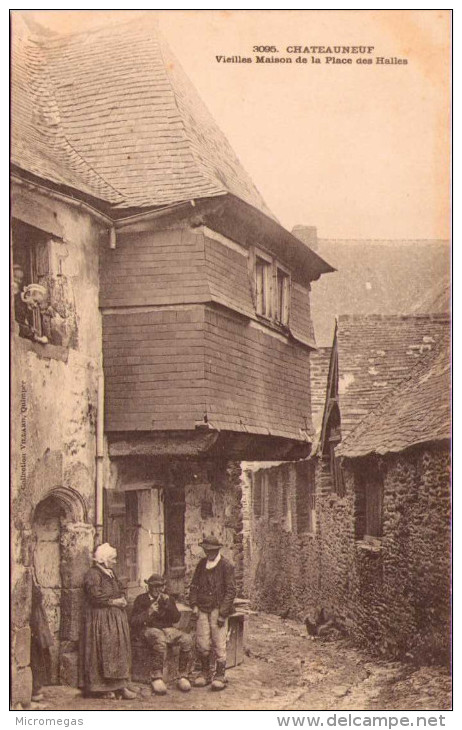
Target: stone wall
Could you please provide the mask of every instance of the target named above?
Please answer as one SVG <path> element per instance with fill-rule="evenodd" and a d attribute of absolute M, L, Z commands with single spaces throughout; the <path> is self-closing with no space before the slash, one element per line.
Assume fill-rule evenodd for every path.
<path fill-rule="evenodd" d="M 317 463 L 315 527 L 312 534 L 297 534 L 297 521 L 293 520 L 291 529 L 287 530 L 287 516 L 282 508 L 282 489 L 289 489 L 292 516 L 296 511 L 293 500 L 301 462 L 270 468 L 268 487 L 278 495 L 271 498 L 265 514 L 255 517 L 250 474 L 244 486 L 244 524 L 252 526 L 244 538 L 246 560 L 245 585 L 254 607 L 299 618 L 312 617 L 321 608 L 358 642 L 389 656 L 409 655 L 417 661 L 447 661 L 450 648 L 450 500 L 448 447 L 433 446 L 367 461 L 359 460 L 344 463 L 345 494 L 341 497 L 336 494 L 325 466 Z M 367 488 L 367 473 L 383 475 L 383 534 L 381 538 L 364 538 L 364 516 L 361 489 Z"/>
<path fill-rule="evenodd" d="M 357 640 L 369 643 L 374 642 L 380 650 L 395 655 L 409 653 L 417 662 L 448 661 L 450 650 L 450 584 L 451 576 L 450 541 L 450 457 L 448 447 L 435 447 L 389 457 L 374 465 L 382 471 L 384 484 L 383 521 L 383 534 L 379 551 L 375 554 L 358 541 L 354 575 L 355 592 L 349 598 L 349 613 Z M 347 464 L 345 470 L 350 490 L 357 485 L 357 471 L 364 466 L 359 462 Z"/>
<path fill-rule="evenodd" d="M 245 469 L 242 487 L 245 558 L 245 570 L 244 579 L 245 593 L 250 599 L 253 607 L 267 611 L 302 618 L 313 612 L 318 603 L 319 581 L 319 543 L 317 537 L 317 518 L 314 512 L 312 530 L 307 530 L 299 521 L 297 511 L 297 464 L 283 464 L 264 469 L 267 475 L 264 502 L 260 510 L 255 503 L 255 497 L 252 493 L 252 483 L 258 470 L 258 466 L 255 462 L 250 469 Z"/>
<path fill-rule="evenodd" d="M 242 593 L 243 585 L 243 548 L 240 471 L 239 464 L 234 462 L 212 463 L 207 464 L 196 464 L 193 476 L 194 481 L 186 485 L 185 546 L 186 586 L 190 583 L 195 567 L 204 554 L 199 544 L 204 534 L 214 533 L 224 545 L 222 552 L 234 565 L 238 593 Z"/>
<path fill-rule="evenodd" d="M 63 627 L 61 616 L 62 600 L 75 607 L 74 613 L 67 611 L 73 622 L 79 599 L 76 594 L 79 590 L 83 574 L 88 566 L 93 545 L 93 530 L 95 466 L 95 434 L 98 376 L 101 372 L 101 325 L 98 307 L 98 265 L 100 230 L 88 215 L 48 197 L 13 186 L 13 217 L 65 242 L 67 255 L 59 264 L 66 291 L 72 293 L 73 321 L 77 329 L 67 346 L 32 342 L 19 336 L 17 325 L 12 321 L 11 413 L 12 501 L 12 639 L 13 703 L 28 703 L 31 692 L 31 675 L 27 648 L 32 576 L 45 581 L 45 607 L 55 638 L 52 679 L 58 682 L 62 650 L 65 643 L 74 640 L 75 631 Z M 45 500 L 56 511 L 56 533 L 53 540 L 42 541 L 41 550 L 54 553 L 49 563 L 55 574 L 39 575 L 43 562 L 36 552 L 38 537 L 34 517 L 37 506 Z M 65 563 L 75 562 L 76 566 L 71 578 L 64 579 Z M 71 677 L 69 671 L 62 673 L 61 681 L 77 682 L 74 669 Z"/>

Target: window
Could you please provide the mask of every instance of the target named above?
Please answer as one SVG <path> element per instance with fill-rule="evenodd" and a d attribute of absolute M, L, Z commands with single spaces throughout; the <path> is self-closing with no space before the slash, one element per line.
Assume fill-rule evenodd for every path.
<path fill-rule="evenodd" d="M 255 298 L 255 308 L 257 314 L 280 325 L 287 326 L 289 322 L 290 298 L 290 274 L 278 261 L 258 250 L 255 254 L 254 282 Z"/>
<path fill-rule="evenodd" d="M 278 266 L 276 266 L 276 299 L 275 318 L 277 322 L 284 325 L 288 325 L 289 303 L 289 285 L 290 279 L 289 275 Z"/>
<path fill-rule="evenodd" d="M 62 240 L 53 238 L 46 232 L 15 219 L 12 224 L 12 240 L 13 278 L 12 287 L 14 302 L 14 317 L 21 337 L 44 344 L 49 343 L 66 347 L 75 347 L 77 343 L 77 321 L 74 300 L 72 280 L 66 273 L 69 267 L 62 265 L 69 253 L 67 246 Z"/>
<path fill-rule="evenodd" d="M 366 484 L 365 495 L 365 501 L 366 505 L 365 514 L 365 535 L 378 538 L 382 537 L 382 516 L 383 494 L 383 484 L 379 478 Z"/>
<path fill-rule="evenodd" d="M 256 298 L 256 312 L 260 315 L 269 318 L 271 317 L 271 263 L 257 255 L 255 265 L 255 276 Z"/>
<path fill-rule="evenodd" d="M 47 296 L 46 278 L 49 273 L 49 243 L 47 234 L 40 230 L 19 221 L 13 221 L 13 281 L 14 313 L 15 319 L 19 327 L 19 336 L 44 343 L 48 341 L 45 333 L 46 325 L 44 318 L 44 314 Z"/>
<path fill-rule="evenodd" d="M 375 538 L 381 538 L 383 533 L 383 480 L 376 464 L 368 461 L 362 464 L 360 473 L 357 473 L 355 490 L 356 496 L 356 503 L 355 507 L 356 519 L 356 539 Z"/>
<path fill-rule="evenodd" d="M 296 465 L 296 501 L 297 531 L 299 534 L 306 533 L 313 533 L 315 530 L 315 490 L 314 467 L 312 462 L 301 462 Z"/>

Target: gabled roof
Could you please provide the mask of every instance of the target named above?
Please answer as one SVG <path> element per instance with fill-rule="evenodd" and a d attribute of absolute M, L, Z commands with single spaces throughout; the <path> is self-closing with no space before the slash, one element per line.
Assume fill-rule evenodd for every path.
<path fill-rule="evenodd" d="M 450 246 L 447 240 L 407 240 L 403 239 L 387 240 L 347 240 L 319 238 L 315 250 L 323 258 L 330 262 L 336 270 L 331 276 L 323 277 L 311 288 L 311 310 L 317 344 L 323 346 L 331 344 L 335 323 L 335 317 L 345 314 L 369 315 L 376 314 L 449 313 L 449 288 Z"/>
<path fill-rule="evenodd" d="M 336 449 L 336 454 L 350 458 L 362 456 L 372 453 L 382 454 L 401 451 L 412 446 L 433 442 L 449 440 L 451 435 L 451 382 L 450 345 L 447 337 L 433 352 L 416 365 L 408 374 L 403 383 L 386 398 L 348 435 Z"/>
<path fill-rule="evenodd" d="M 342 441 L 388 395 L 393 391 L 420 359 L 435 349 L 439 343 L 449 338 L 449 318 L 445 315 L 344 315 L 338 318 L 329 376 L 332 380 L 336 371 L 333 359 L 338 356 L 338 376 L 337 403 L 340 413 Z M 323 420 L 323 430 L 326 426 L 329 404 L 326 399 Z"/>
<path fill-rule="evenodd" d="M 187 77 L 161 37 L 150 14 L 131 22 L 66 36 L 32 36 L 17 13 L 14 19 L 12 70 L 12 163 L 21 169 L 60 185 L 65 185 L 104 201 L 119 209 L 153 207 L 231 193 L 271 217 L 270 211 Z"/>

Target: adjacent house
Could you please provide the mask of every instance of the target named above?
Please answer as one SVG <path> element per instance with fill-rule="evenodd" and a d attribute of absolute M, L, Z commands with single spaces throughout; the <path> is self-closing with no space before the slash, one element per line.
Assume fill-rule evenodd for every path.
<path fill-rule="evenodd" d="M 311 389 L 313 394 L 324 388 L 321 418 L 313 409 L 313 419 L 321 424 L 313 458 L 247 473 L 245 506 L 249 563 L 247 583 L 253 603 L 262 609 L 314 620 L 321 610 L 352 636 L 387 653 L 421 652 L 427 644 L 427 657 L 438 649 L 443 655 L 449 644 L 449 538 L 450 530 L 449 471 L 449 323 L 447 315 L 383 316 L 340 316 L 332 348 Z M 433 649 L 428 646 L 430 632 Z"/>
<path fill-rule="evenodd" d="M 358 639 L 376 645 L 396 654 L 408 653 L 414 659 L 428 663 L 435 661 L 449 662 L 451 650 L 451 499 L 450 489 L 451 383 L 449 343 L 444 338 L 432 353 L 415 367 L 401 385 L 360 423 L 342 442 L 336 450 L 336 457 L 341 459 L 346 499 L 354 513 L 355 550 L 351 552 L 351 581 L 348 591 L 343 591 L 336 599 L 338 613 L 343 600 L 342 615 Z"/>
<path fill-rule="evenodd" d="M 158 32 L 147 18 L 69 36 L 32 32 L 17 15 L 13 21 L 12 93 L 12 300 L 11 304 L 12 406 L 12 607 L 13 701 L 28 702 L 31 693 L 30 622 L 32 581 L 39 587 L 54 640 L 52 651 L 52 682 L 76 684 L 82 576 L 90 563 L 94 541 L 109 540 L 118 548 L 118 570 L 132 598 L 142 589 L 144 578 L 153 571 L 167 572 L 171 591 L 182 597 L 200 552 L 198 542 L 204 532 L 215 532 L 235 562 L 240 586 L 243 581 L 243 532 L 240 460 L 288 460 L 309 456 L 311 445 L 310 356 L 315 347 L 310 311 L 310 283 L 334 269 L 276 221 Z"/>

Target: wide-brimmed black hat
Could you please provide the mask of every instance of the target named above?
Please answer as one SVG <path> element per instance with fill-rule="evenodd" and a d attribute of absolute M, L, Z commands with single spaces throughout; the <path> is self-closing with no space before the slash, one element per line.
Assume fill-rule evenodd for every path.
<path fill-rule="evenodd" d="M 223 546 L 223 544 L 218 540 L 216 536 L 212 534 L 213 535 L 210 535 L 204 536 L 203 540 L 199 543 L 200 546 L 213 549 L 217 549 Z"/>
<path fill-rule="evenodd" d="M 164 585 L 166 582 L 165 578 L 162 575 L 154 573 L 149 578 L 144 581 L 147 585 Z"/>

